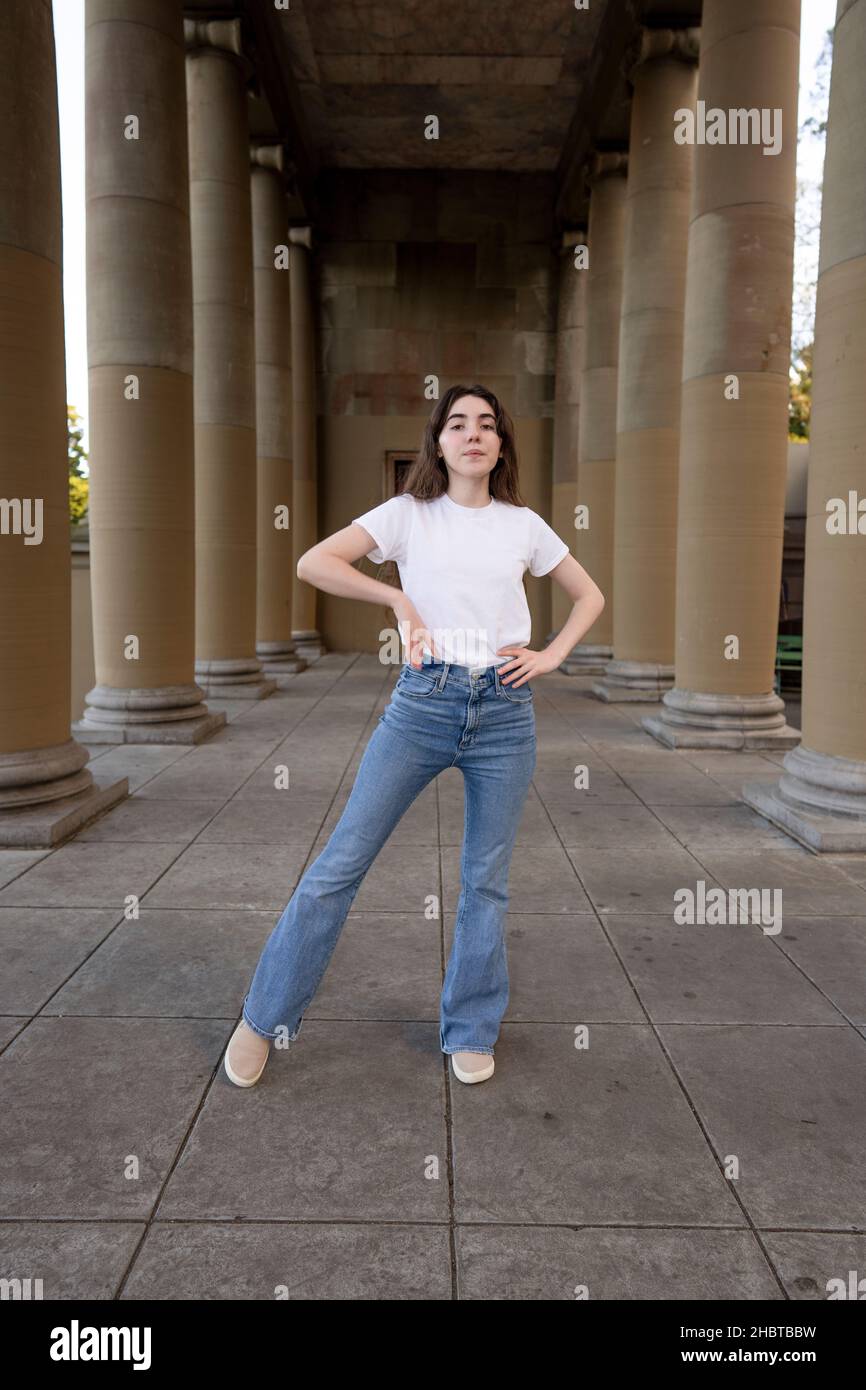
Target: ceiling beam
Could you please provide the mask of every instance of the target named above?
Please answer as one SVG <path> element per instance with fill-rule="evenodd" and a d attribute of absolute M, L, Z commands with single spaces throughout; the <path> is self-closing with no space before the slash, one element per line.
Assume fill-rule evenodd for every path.
<path fill-rule="evenodd" d="M 271 0 L 238 0 L 239 7 L 245 15 L 254 48 L 253 56 L 257 78 L 277 124 L 277 137 L 285 141 L 288 157 L 294 167 L 293 181 L 307 216 L 315 222 L 318 215 L 318 199 L 316 193 L 318 162 L 304 112 L 304 104 L 293 78 L 291 59 L 283 41 L 280 18 Z"/>
<path fill-rule="evenodd" d="M 598 146 L 598 133 L 613 95 L 621 90 L 624 80 L 622 69 L 624 56 L 640 32 L 644 0 L 608 0 L 581 90 L 564 143 L 556 173 L 559 190 L 554 214 L 560 229 L 585 222 L 587 213 L 586 166 L 590 155 Z M 625 141 L 616 143 L 618 148 L 627 148 L 627 131 Z"/>

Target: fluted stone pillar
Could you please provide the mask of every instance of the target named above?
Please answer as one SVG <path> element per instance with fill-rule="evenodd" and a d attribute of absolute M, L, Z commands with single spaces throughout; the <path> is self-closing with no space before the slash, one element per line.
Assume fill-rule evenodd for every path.
<path fill-rule="evenodd" d="M 179 0 L 153 0 L 144 14 L 139 0 L 86 0 L 86 104 L 87 312 L 89 377 L 91 582 L 96 682 L 76 731 L 91 741 L 198 743 L 225 723 L 225 712 L 208 712 L 194 678 L 195 580 L 192 302 L 183 20 Z"/>
<path fill-rule="evenodd" d="M 749 805 L 816 851 L 866 851 L 866 451 L 863 446 L 863 397 L 866 380 L 866 122 L 866 0 L 840 0 L 835 27 L 824 172 L 818 285 L 817 291 L 805 557 L 802 744 L 785 754 L 778 784 L 744 784 L 743 796 Z"/>
<path fill-rule="evenodd" d="M 186 66 L 189 142 L 195 363 L 194 368 L 196 513 L 196 677 L 211 697 L 237 699 L 266 697 L 276 689 L 276 681 L 265 679 L 256 652 L 257 535 L 253 273 L 247 97 L 239 20 L 186 20 L 184 26 L 188 47 Z"/>
<path fill-rule="evenodd" d="M 295 579 L 292 536 L 294 517 L 292 445 L 291 315 L 283 145 L 255 145 L 251 150 L 251 178 L 254 274 L 258 539 L 256 651 L 266 675 L 293 674 L 305 669 L 308 663 L 297 655 L 292 634 L 292 591 Z"/>
<path fill-rule="evenodd" d="M 787 464 L 787 426 L 797 130 L 799 0 L 752 0 L 748 6 L 731 6 L 727 0 L 704 0 L 697 113 L 767 111 L 767 141 L 760 130 L 732 129 L 730 142 L 695 144 L 693 212 L 689 230 L 684 336 L 678 512 L 675 685 L 663 695 L 661 716 L 644 716 L 643 726 L 669 747 L 791 747 L 801 735 L 785 723 L 783 700 L 773 692 L 778 623 Z M 781 136 L 776 154 L 772 150 L 774 133 Z"/>
<path fill-rule="evenodd" d="M 695 106 L 699 29 L 643 29 L 638 59 L 630 74 L 634 87 L 631 106 L 618 379 L 614 523 L 613 658 L 591 690 L 604 701 L 657 701 L 673 683 L 677 488 L 686 259 L 694 145 L 674 140 L 674 111 Z"/>
<path fill-rule="evenodd" d="M 570 548 L 574 551 L 575 509 L 579 501 L 577 471 L 581 379 L 584 357 L 587 270 L 580 263 L 587 244 L 586 230 L 582 228 L 563 232 L 560 251 L 558 283 L 553 444 L 552 526 L 556 533 L 569 540 Z M 552 585 L 552 629 L 548 637 L 548 643 L 560 631 L 570 614 L 573 605 L 559 584 Z"/>
<path fill-rule="evenodd" d="M 606 607 L 560 668 L 565 674 L 602 674 L 606 663 L 612 656 L 614 494 L 616 445 L 616 411 L 627 164 L 626 153 L 607 152 L 595 154 L 590 181 L 591 191 L 588 234 L 589 256 L 586 314 L 585 360 L 580 389 L 578 487 L 579 524 L 575 530 L 574 554 L 605 595 Z"/>
<path fill-rule="evenodd" d="M 294 499 L 294 567 L 303 553 L 318 542 L 317 492 L 315 330 L 311 260 L 312 235 L 310 226 L 289 228 L 290 256 Z M 293 586 L 293 636 L 298 654 L 308 660 L 316 660 L 326 650 L 316 626 L 316 589 L 296 577 Z"/>
<path fill-rule="evenodd" d="M 0 8 L 0 440 L 0 846 L 52 846 L 128 794 L 127 778 L 95 780 L 87 764 L 90 754 L 70 733 L 71 570 L 62 268 L 61 197 L 55 56 L 51 6 L 26 0 L 7 0 Z"/>

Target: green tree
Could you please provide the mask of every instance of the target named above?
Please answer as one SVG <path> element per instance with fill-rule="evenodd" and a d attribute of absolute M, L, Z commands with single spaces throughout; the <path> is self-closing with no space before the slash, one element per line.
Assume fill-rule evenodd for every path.
<path fill-rule="evenodd" d="M 810 95 L 810 101 L 818 105 L 826 113 L 829 103 L 829 93 L 833 54 L 834 38 L 834 29 L 830 28 L 825 31 L 821 50 L 815 64 L 815 82 Z M 826 134 L 828 122 L 826 115 L 821 117 L 810 116 L 800 123 L 799 132 L 801 138 L 807 134 L 822 136 Z"/>
<path fill-rule="evenodd" d="M 812 393 L 812 372 L 813 344 L 810 343 L 800 348 L 793 366 L 793 374 L 790 381 L 789 400 L 789 439 L 809 439 Z"/>
<path fill-rule="evenodd" d="M 89 497 L 89 479 L 85 471 L 87 453 L 83 445 L 83 429 L 76 407 L 67 404 L 69 487 L 70 521 L 75 524 L 85 519 L 87 512 Z"/>
<path fill-rule="evenodd" d="M 792 311 L 792 332 L 789 380 L 789 439 L 809 439 L 812 389 L 812 362 L 818 261 L 819 257 L 822 183 L 798 178 L 796 187 L 795 222 L 796 251 Z M 825 31 L 822 47 L 815 64 L 813 84 L 807 106 L 815 112 L 800 123 L 798 133 L 799 142 L 810 140 L 823 143 L 827 134 L 829 95 L 832 67 L 834 32 L 832 28 Z"/>

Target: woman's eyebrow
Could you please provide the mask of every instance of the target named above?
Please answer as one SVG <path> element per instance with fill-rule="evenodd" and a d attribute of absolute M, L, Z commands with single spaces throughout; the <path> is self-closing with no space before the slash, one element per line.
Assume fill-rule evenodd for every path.
<path fill-rule="evenodd" d="M 465 419 L 468 417 L 463 413 L 456 412 L 448 417 L 447 424 L 453 419 Z M 492 413 L 486 412 L 477 417 L 480 419 L 489 419 L 495 421 L 495 417 Z"/>

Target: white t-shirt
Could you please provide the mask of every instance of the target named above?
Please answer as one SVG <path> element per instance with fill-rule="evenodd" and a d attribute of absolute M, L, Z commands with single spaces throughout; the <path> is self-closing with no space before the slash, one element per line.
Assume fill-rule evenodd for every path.
<path fill-rule="evenodd" d="M 503 664 L 512 658 L 496 653 L 503 646 L 528 646 L 531 635 L 531 619 L 523 582 L 525 569 L 538 578 L 548 573 L 570 552 L 567 544 L 534 510 L 493 499 L 483 508 L 471 508 L 455 503 L 446 493 L 433 500 L 420 500 L 405 492 L 354 518 L 378 543 L 366 556 L 375 563 L 396 560 L 402 587 L 432 634 L 439 659 L 471 667 Z"/>

